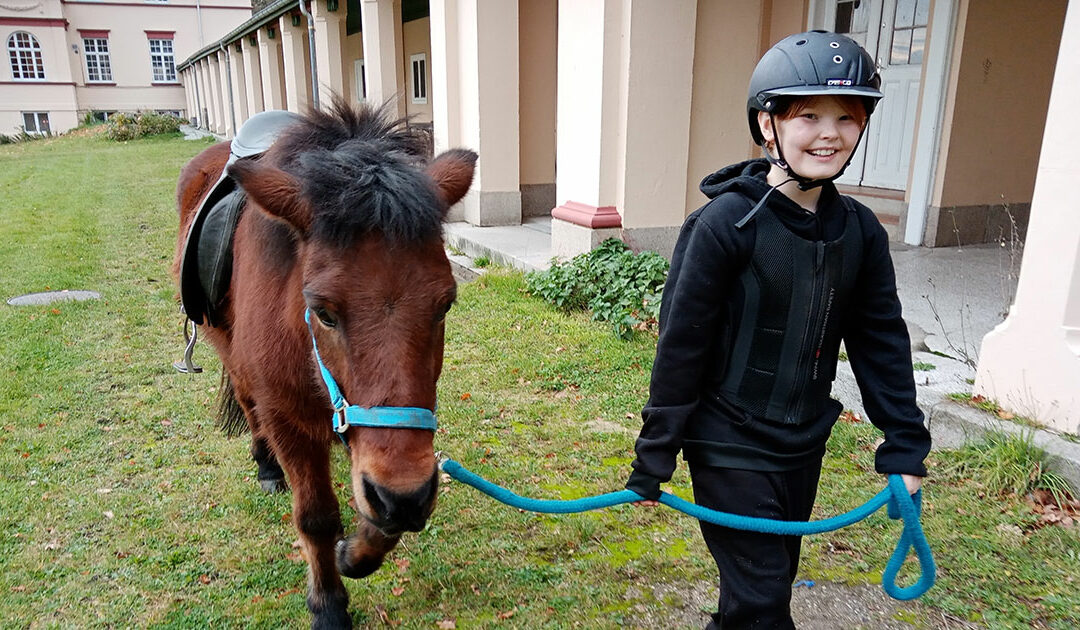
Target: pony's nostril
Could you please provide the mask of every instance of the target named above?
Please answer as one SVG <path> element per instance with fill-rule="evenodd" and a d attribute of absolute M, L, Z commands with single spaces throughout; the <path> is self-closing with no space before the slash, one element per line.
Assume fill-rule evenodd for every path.
<path fill-rule="evenodd" d="M 433 475 L 423 486 L 411 493 L 395 493 L 364 478 L 363 483 L 364 495 L 372 511 L 373 522 L 385 531 L 420 531 L 424 526 L 432 510 L 438 482 L 438 475 Z"/>
<path fill-rule="evenodd" d="M 363 489 L 365 498 L 373 513 L 372 515 L 377 519 L 382 519 L 386 517 L 387 509 L 380 495 L 380 489 L 369 481 L 365 476 L 363 479 Z"/>

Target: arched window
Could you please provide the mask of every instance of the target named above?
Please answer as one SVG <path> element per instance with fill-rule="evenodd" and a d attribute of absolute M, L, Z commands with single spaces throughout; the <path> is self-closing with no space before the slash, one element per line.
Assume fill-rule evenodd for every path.
<path fill-rule="evenodd" d="M 8 39 L 7 45 L 13 78 L 17 80 L 44 80 L 45 76 L 41 47 L 37 40 L 32 34 L 20 31 L 12 34 Z"/>

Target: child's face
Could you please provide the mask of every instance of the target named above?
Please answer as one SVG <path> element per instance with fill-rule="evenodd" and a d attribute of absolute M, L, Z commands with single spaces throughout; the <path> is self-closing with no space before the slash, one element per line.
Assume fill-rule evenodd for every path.
<path fill-rule="evenodd" d="M 774 117 L 778 129 L 784 159 L 795 173 L 809 179 L 827 179 L 837 174 L 847 161 L 858 140 L 864 124 L 864 119 L 857 114 L 862 111 L 862 103 L 857 101 L 857 97 L 817 96 L 790 110 L 788 114 Z M 769 115 L 760 111 L 758 117 L 764 139 L 770 143 L 775 143 L 776 137 Z"/>

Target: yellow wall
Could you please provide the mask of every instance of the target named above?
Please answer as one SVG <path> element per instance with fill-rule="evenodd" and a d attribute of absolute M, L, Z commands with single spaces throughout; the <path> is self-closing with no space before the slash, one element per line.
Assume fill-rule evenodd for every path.
<path fill-rule="evenodd" d="M 519 49 L 520 167 L 520 185 L 550 184 L 555 182 L 557 72 L 557 0 L 527 0 L 519 3 Z"/>
<path fill-rule="evenodd" d="M 760 56 L 775 43 L 787 35 L 805 30 L 806 18 L 806 3 L 797 1 L 751 0 L 699 0 L 697 13 L 686 203 L 687 214 L 704 204 L 706 200 L 697 187 L 703 177 L 729 164 L 756 157 L 759 153 L 750 137 L 746 111 L 747 89 L 750 76 Z"/>
<path fill-rule="evenodd" d="M 961 0 L 947 100 L 935 194 L 931 205 L 939 207 L 957 207 L 1031 202 L 1054 69 L 1057 57 L 1067 0 L 1031 0 L 1023 3 L 1010 0 Z"/>
<path fill-rule="evenodd" d="M 430 18 L 425 17 L 402 24 L 402 38 L 403 54 L 402 63 L 404 68 L 405 88 L 403 96 L 406 106 L 406 114 L 414 116 L 413 121 L 420 123 L 432 123 L 431 49 L 430 32 Z M 410 59 L 412 55 L 423 53 L 426 57 L 425 68 L 427 92 L 426 104 L 413 103 L 412 96 L 412 65 Z"/>

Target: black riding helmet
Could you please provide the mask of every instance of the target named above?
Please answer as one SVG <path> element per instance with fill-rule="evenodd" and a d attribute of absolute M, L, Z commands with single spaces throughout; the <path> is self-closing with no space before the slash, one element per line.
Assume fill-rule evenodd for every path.
<path fill-rule="evenodd" d="M 808 180 L 794 173 L 784 160 L 779 141 L 776 148 L 780 159 L 773 158 L 767 149 L 757 121 L 757 112 L 762 111 L 773 115 L 787 97 L 827 95 L 850 95 L 862 97 L 869 118 L 882 94 L 879 89 L 880 79 L 873 58 L 858 44 L 844 35 L 818 30 L 788 36 L 768 50 L 758 63 L 750 80 L 747 104 L 748 121 L 753 140 L 763 148 L 768 159 L 782 168 L 805 189 L 821 185 L 841 175 L 847 164 L 830 180 Z"/>

